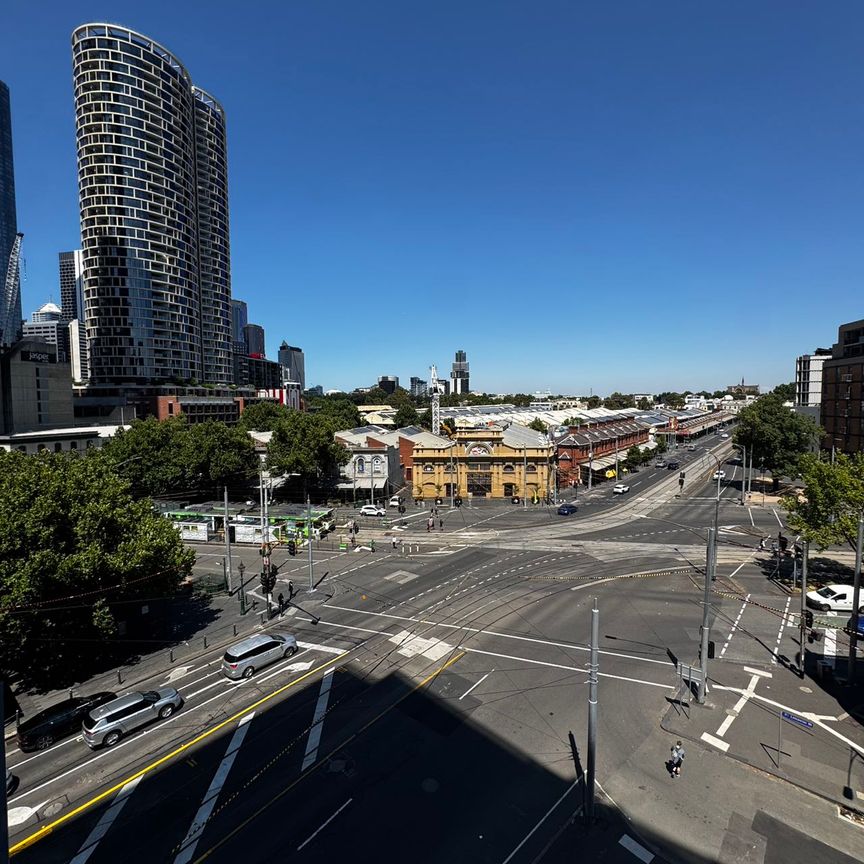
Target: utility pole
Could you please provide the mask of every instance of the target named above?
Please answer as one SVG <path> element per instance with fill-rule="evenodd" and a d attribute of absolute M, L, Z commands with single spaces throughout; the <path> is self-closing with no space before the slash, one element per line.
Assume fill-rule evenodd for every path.
<path fill-rule="evenodd" d="M 228 591 L 231 592 L 233 580 L 233 571 L 229 521 L 228 504 L 228 492 L 226 483 L 224 489 L 224 520 L 223 520 L 225 539 L 226 551 Z"/>
<path fill-rule="evenodd" d="M 799 641 L 800 646 L 799 657 L 799 674 L 803 679 L 805 672 L 805 666 L 806 622 L 805 624 L 806 612 L 807 572 L 808 566 L 809 542 L 805 539 L 802 543 L 801 589 L 800 604 Z"/>
<path fill-rule="evenodd" d="M 588 727 L 588 743 L 585 809 L 587 826 L 592 826 L 594 819 L 595 779 L 596 731 L 597 717 L 597 702 L 599 635 L 599 615 L 596 596 L 593 601 L 591 624 L 590 658 L 589 669 L 589 704 Z"/>
<path fill-rule="evenodd" d="M 0 812 L 0 860 L 5 864 L 8 862 L 8 817 L 7 813 L 8 809 L 6 793 L 4 791 L 2 812 Z M 5 679 L 0 679 L 0 717 L 5 721 L 5 707 L 4 703 L 5 689 Z M 0 751 L 0 769 L 4 778 L 4 783 L 6 776 L 6 755 L 4 746 Z"/>
<path fill-rule="evenodd" d="M 711 584 L 715 576 L 716 557 L 715 536 L 714 529 L 708 528 L 708 542 L 706 554 L 706 565 L 704 585 L 700 656 L 701 678 L 699 682 L 697 700 L 700 704 L 704 704 L 707 686 L 709 637 L 710 633 L 709 626 L 709 617 Z"/>
<path fill-rule="evenodd" d="M 311 513 L 311 499 L 307 495 L 307 532 L 309 575 L 309 592 L 311 593 L 315 591 L 313 571 L 312 536 Z"/>
<path fill-rule="evenodd" d="M 522 497 L 523 509 L 527 508 L 527 444 L 523 448 L 523 495 Z"/>
<path fill-rule="evenodd" d="M 746 445 L 737 445 L 740 446 L 743 454 L 742 465 L 742 481 L 740 502 L 742 506 L 745 504 L 746 496 L 746 482 L 747 454 Z"/>
<path fill-rule="evenodd" d="M 858 640 L 857 633 L 859 616 L 861 575 L 862 565 L 862 544 L 864 544 L 864 512 L 859 514 L 853 587 L 853 603 L 849 649 L 849 663 L 848 680 L 850 685 L 855 683 L 857 646 Z"/>
<path fill-rule="evenodd" d="M 238 589 L 241 615 L 246 615 L 246 608 L 244 577 L 246 568 L 244 562 L 241 560 L 238 565 L 238 570 L 240 583 Z"/>

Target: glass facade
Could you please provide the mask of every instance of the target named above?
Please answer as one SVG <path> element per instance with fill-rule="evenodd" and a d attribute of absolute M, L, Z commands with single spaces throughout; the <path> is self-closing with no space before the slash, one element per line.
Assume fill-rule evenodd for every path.
<path fill-rule="evenodd" d="M 94 383 L 154 383 L 174 379 L 229 383 L 232 379 L 230 343 L 230 267 L 224 110 L 211 96 L 194 87 L 184 66 L 163 46 L 134 31 L 108 24 L 86 24 L 73 31 L 72 40 L 82 244 L 84 319 L 89 350 L 90 380 Z"/>
<path fill-rule="evenodd" d="M 10 96 L 7 85 L 0 80 L 0 305 L 5 306 L 4 293 L 10 256 L 17 235 L 17 223 L 12 140 Z M 0 309 L 0 321 L 8 320 L 15 323 L 11 329 L 17 328 L 17 332 L 3 333 L 3 340 L 10 343 L 21 336 L 22 313 L 20 287 L 15 296 L 11 298 L 12 309 Z"/>

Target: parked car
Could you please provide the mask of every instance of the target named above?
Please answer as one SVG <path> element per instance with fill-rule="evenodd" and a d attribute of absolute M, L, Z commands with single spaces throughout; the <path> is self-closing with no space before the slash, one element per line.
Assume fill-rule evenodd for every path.
<path fill-rule="evenodd" d="M 59 740 L 71 734 L 79 734 L 83 720 L 90 711 L 116 698 L 116 692 L 101 692 L 88 696 L 78 696 L 65 699 L 35 714 L 17 726 L 17 742 L 20 749 L 25 752 L 46 749 Z"/>
<path fill-rule="evenodd" d="M 864 615 L 859 614 L 857 625 L 857 632 L 854 628 L 854 616 L 851 616 L 848 621 L 845 630 L 848 635 L 857 635 L 859 639 L 864 639 Z"/>
<path fill-rule="evenodd" d="M 574 503 L 565 502 L 559 506 L 557 511 L 558 515 L 567 516 L 577 513 L 578 508 Z"/>
<path fill-rule="evenodd" d="M 655 463 L 655 468 L 665 468 L 668 466 L 667 465 L 666 461 L 662 459 L 658 459 Z"/>
<path fill-rule="evenodd" d="M 264 634 L 255 634 L 228 648 L 223 657 L 222 670 L 226 677 L 234 680 L 251 677 L 255 671 L 283 658 L 294 655 L 298 650 L 296 638 L 292 634 L 275 632 Z"/>
<path fill-rule="evenodd" d="M 715 471 L 712 478 L 714 480 L 724 480 L 726 476 L 726 471 L 722 470 Z"/>
<path fill-rule="evenodd" d="M 359 512 L 361 516 L 382 517 L 386 515 L 386 510 L 382 507 L 378 505 L 367 504 L 362 506 Z"/>
<path fill-rule="evenodd" d="M 722 438 L 720 439 L 728 439 L 729 437 L 730 436 L 726 433 L 722 433 L 720 437 Z"/>
<path fill-rule="evenodd" d="M 686 449 L 692 452 L 696 451 L 697 447 L 693 444 L 689 444 Z"/>
<path fill-rule="evenodd" d="M 822 611 L 852 611 L 852 605 L 853 591 L 851 586 L 838 584 L 829 584 L 818 590 L 809 591 L 806 596 L 806 605 Z M 864 612 L 864 604 L 859 609 L 859 614 Z"/>
<path fill-rule="evenodd" d="M 678 470 L 680 467 L 680 462 L 676 460 L 672 460 L 667 463 L 667 468 L 670 470 Z"/>
<path fill-rule="evenodd" d="M 390 498 L 388 505 L 390 507 L 398 508 L 401 503 L 400 496 L 395 495 Z"/>
<path fill-rule="evenodd" d="M 82 725 L 84 742 L 92 749 L 102 746 L 110 747 L 116 744 L 125 736 L 157 719 L 166 719 L 174 714 L 182 705 L 183 701 L 178 691 L 170 687 L 163 687 L 156 690 L 143 692 L 137 691 L 126 694 L 90 711 L 85 718 Z"/>
<path fill-rule="evenodd" d="M 613 488 L 613 494 L 624 494 L 630 492 L 630 485 L 623 483 L 617 483 Z"/>

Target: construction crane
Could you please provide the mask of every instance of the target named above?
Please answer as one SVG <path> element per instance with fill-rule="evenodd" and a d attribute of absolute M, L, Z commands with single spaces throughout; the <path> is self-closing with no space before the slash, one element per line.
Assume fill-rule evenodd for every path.
<path fill-rule="evenodd" d="M 23 234 L 19 232 L 15 237 L 9 257 L 2 297 L 0 297 L 0 346 L 9 346 L 20 337 L 21 324 L 20 307 L 20 287 L 19 270 L 21 247 Z"/>
<path fill-rule="evenodd" d="M 436 365 L 432 364 L 430 368 L 430 380 L 432 407 L 431 405 L 432 433 L 436 435 L 440 435 L 440 386 L 438 378 Z"/>

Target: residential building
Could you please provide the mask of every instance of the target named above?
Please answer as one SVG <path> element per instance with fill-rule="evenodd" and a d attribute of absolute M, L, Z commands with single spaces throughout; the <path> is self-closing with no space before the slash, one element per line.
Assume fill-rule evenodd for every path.
<path fill-rule="evenodd" d="M 451 386 L 450 393 L 455 394 L 463 395 L 470 393 L 469 365 L 466 352 L 458 349 L 455 353 L 455 359 L 451 368 Z"/>
<path fill-rule="evenodd" d="M 378 387 L 390 396 L 399 388 L 399 380 L 398 376 L 381 376 L 378 380 Z"/>
<path fill-rule="evenodd" d="M 427 397 L 428 389 L 428 384 L 425 379 L 414 376 L 410 377 L 410 393 L 413 399 L 423 399 Z"/>
<path fill-rule="evenodd" d="M 18 232 L 17 223 L 12 138 L 10 95 L 7 85 L 0 80 L 0 345 L 11 345 L 22 336 L 22 314 L 19 271 L 17 262 L 11 262 L 11 256 Z M 7 298 L 5 291 L 7 279 L 11 279 L 14 285 L 14 292 Z M 13 268 L 9 274 L 10 262 Z"/>
<path fill-rule="evenodd" d="M 87 23 L 74 30 L 72 42 L 83 265 L 84 317 L 90 354 L 90 380 L 96 385 L 150 385 L 176 378 L 226 384 L 232 381 L 231 350 L 230 267 L 225 113 L 212 95 L 194 85 L 187 70 L 174 54 L 145 35 L 115 24 Z"/>
<path fill-rule="evenodd" d="M 840 325 L 838 332 L 838 341 L 833 345 L 831 356 L 826 358 L 822 364 L 822 386 L 820 420 L 825 432 L 822 446 L 828 450 L 837 450 L 849 454 L 864 451 L 864 422 L 862 418 L 864 401 L 864 319 Z"/>
<path fill-rule="evenodd" d="M 304 354 L 301 348 L 289 345 L 283 340 L 278 353 L 278 361 L 283 368 L 287 370 L 286 375 L 286 380 L 292 382 L 298 383 L 301 390 L 305 390 L 305 361 Z"/>
<path fill-rule="evenodd" d="M 262 356 L 258 357 L 251 355 L 246 360 L 248 372 L 248 380 L 242 382 L 243 385 L 247 385 L 257 390 L 268 390 L 282 388 L 284 379 L 281 366 L 278 362 L 269 360 Z"/>
<path fill-rule="evenodd" d="M 248 323 L 248 310 L 246 302 L 241 300 L 231 299 L 231 306 L 232 320 L 231 333 L 232 343 L 245 343 L 245 328 Z"/>
<path fill-rule="evenodd" d="M 823 366 L 826 360 L 832 356 L 831 349 L 817 348 L 814 353 L 802 355 L 796 358 L 795 381 L 795 411 L 812 417 L 821 426 L 821 410 Z"/>
<path fill-rule="evenodd" d="M 246 354 L 250 357 L 264 358 L 266 356 L 265 343 L 265 333 L 264 328 L 260 325 L 252 323 L 247 323 L 244 327 L 244 341 L 246 345 Z"/>
<path fill-rule="evenodd" d="M 83 255 L 81 249 L 59 253 L 58 257 L 61 306 L 61 320 L 65 329 L 64 335 L 73 378 L 77 382 L 85 382 L 89 377 L 89 353 L 86 338 L 86 328 L 84 318 L 83 283 Z"/>

